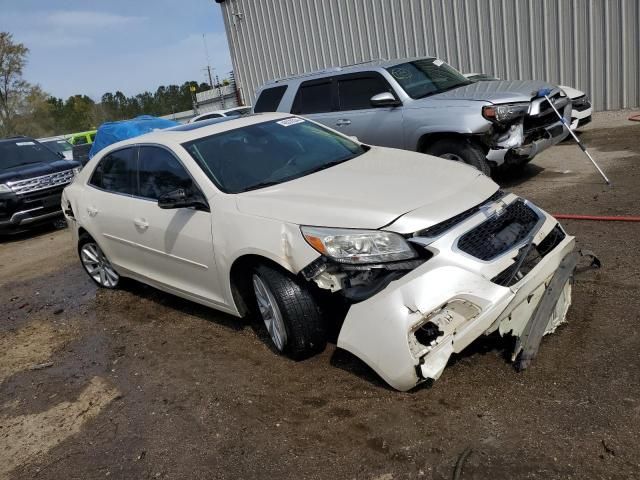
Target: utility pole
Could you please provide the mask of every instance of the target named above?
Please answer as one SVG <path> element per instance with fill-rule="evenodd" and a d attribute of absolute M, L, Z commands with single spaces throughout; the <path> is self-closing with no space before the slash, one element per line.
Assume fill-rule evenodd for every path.
<path fill-rule="evenodd" d="M 212 90 L 214 87 L 212 76 L 212 69 L 209 64 L 208 66 L 207 64 L 207 69 L 209 81 L 210 86 Z"/>
<path fill-rule="evenodd" d="M 212 90 L 214 89 L 214 85 L 212 77 L 212 69 L 210 65 L 210 60 L 209 55 L 205 34 L 203 33 L 202 35 L 205 54 L 207 62 L 207 66 L 206 68 L 208 73 L 209 83 Z"/>

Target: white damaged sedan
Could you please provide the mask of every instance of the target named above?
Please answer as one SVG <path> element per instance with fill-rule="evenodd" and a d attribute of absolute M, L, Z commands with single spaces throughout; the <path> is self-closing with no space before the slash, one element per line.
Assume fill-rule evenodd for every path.
<path fill-rule="evenodd" d="M 536 354 L 540 339 L 564 320 L 570 304 L 571 278 L 575 265 L 574 241 L 550 215 L 518 196 L 500 191 L 494 182 L 470 166 L 416 153 L 364 145 L 313 122 L 292 115 L 262 114 L 218 123 L 202 122 L 151 133 L 113 145 L 96 155 L 65 190 L 61 204 L 71 228 L 83 268 L 100 287 L 115 288 L 122 277 L 130 277 L 176 295 L 240 317 L 261 316 L 275 350 L 299 360 L 325 349 L 329 321 L 341 321 L 337 345 L 361 358 L 394 388 L 405 391 L 424 381 L 438 379 L 453 352 L 459 352 L 480 336 L 496 331 L 518 337 L 514 359 L 525 366 Z M 327 305 L 334 301 L 343 306 L 344 318 L 327 318 Z"/>

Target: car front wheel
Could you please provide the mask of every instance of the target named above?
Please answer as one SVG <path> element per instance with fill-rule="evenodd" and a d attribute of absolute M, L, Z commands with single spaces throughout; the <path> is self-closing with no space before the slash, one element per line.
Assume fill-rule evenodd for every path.
<path fill-rule="evenodd" d="M 484 152 L 479 146 L 465 139 L 445 139 L 436 142 L 426 148 L 423 152 L 424 153 L 450 160 L 462 162 L 471 165 L 486 175 L 490 177 L 491 169 Z"/>
<path fill-rule="evenodd" d="M 252 283 L 258 310 L 258 314 L 261 318 L 274 348 L 279 352 L 293 359 L 299 360 L 323 351 L 326 345 L 326 326 L 320 309 L 310 292 L 294 278 L 271 267 L 262 265 L 256 268 L 252 276 Z"/>

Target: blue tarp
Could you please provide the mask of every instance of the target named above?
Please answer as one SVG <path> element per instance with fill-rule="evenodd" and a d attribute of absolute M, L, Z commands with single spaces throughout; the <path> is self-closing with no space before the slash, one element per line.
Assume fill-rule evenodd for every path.
<path fill-rule="evenodd" d="M 114 143 L 141 135 L 155 130 L 168 128 L 180 125 L 177 122 L 148 115 L 143 115 L 130 120 L 103 123 L 98 129 L 96 137 L 89 153 L 89 158 L 91 158 L 101 150 L 106 147 Z"/>

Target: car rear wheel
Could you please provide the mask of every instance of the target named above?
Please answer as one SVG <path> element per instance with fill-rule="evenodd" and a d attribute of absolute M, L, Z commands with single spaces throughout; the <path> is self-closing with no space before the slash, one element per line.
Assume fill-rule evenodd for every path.
<path fill-rule="evenodd" d="M 271 267 L 262 265 L 256 268 L 252 276 L 252 283 L 259 315 L 263 322 L 272 344 L 277 351 L 289 357 L 297 360 L 309 357 L 324 350 L 327 336 L 325 322 L 319 307 L 310 292 L 294 278 Z"/>
<path fill-rule="evenodd" d="M 423 153 L 432 155 L 450 160 L 462 162 L 471 165 L 489 177 L 491 169 L 484 152 L 479 146 L 467 140 L 462 139 L 458 140 L 454 139 L 443 139 L 436 142 L 425 149 Z"/>
<path fill-rule="evenodd" d="M 96 242 L 87 235 L 83 235 L 80 240 L 78 250 L 82 265 L 89 276 L 95 283 L 104 288 L 114 289 L 119 285 L 120 277 Z"/>

